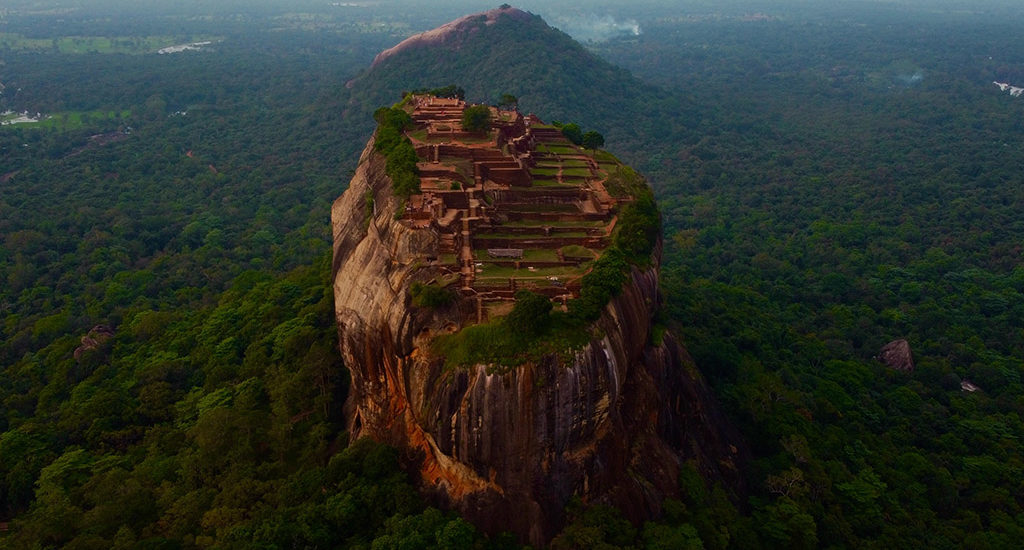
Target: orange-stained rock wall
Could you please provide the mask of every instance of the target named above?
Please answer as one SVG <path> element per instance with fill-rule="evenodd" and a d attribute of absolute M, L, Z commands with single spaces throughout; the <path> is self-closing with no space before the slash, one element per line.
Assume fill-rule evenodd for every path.
<path fill-rule="evenodd" d="M 351 437 L 370 437 L 403 448 L 406 464 L 418 474 L 423 491 L 443 505 L 456 509 L 486 532 L 514 531 L 525 541 L 541 547 L 564 526 L 564 509 L 571 496 L 617 505 L 636 523 L 658 515 L 663 498 L 676 495 L 678 464 L 693 459 L 705 473 L 739 486 L 736 449 L 732 444 L 732 433 L 700 381 L 693 378 L 690 357 L 668 334 L 657 346 L 651 343 L 651 321 L 660 300 L 656 268 L 635 269 L 621 293 L 610 302 L 597 323 L 595 340 L 567 358 L 554 356 L 498 374 L 483 365 L 448 371 L 425 351 L 433 336 L 469 323 L 463 303 L 447 309 L 433 310 L 413 307 L 407 291 L 411 283 L 436 276 L 422 259 L 437 254 L 438 235 L 430 230 L 416 230 L 394 220 L 395 201 L 380 158 L 372 150 L 371 142 L 346 193 L 333 204 L 334 285 L 340 349 L 353 380 L 346 409 Z M 369 221 L 364 206 L 368 190 L 378 206 Z"/>

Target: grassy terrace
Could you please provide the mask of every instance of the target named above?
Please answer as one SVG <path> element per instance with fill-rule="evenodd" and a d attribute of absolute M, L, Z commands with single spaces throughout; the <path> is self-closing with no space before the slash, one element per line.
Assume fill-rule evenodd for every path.
<path fill-rule="evenodd" d="M 593 250 L 584 247 L 579 245 L 569 245 L 556 249 L 525 249 L 521 261 L 527 262 L 562 261 L 557 252 L 561 251 L 564 256 L 576 258 L 596 258 L 598 254 Z M 486 249 L 479 249 L 473 251 L 475 259 L 479 262 L 513 261 L 513 259 L 499 258 L 494 258 L 490 256 Z"/>
<path fill-rule="evenodd" d="M 572 227 L 589 228 L 604 227 L 608 225 L 607 222 L 601 221 L 553 221 L 531 220 L 523 220 L 519 221 L 510 221 L 501 225 L 511 227 Z"/>
<path fill-rule="evenodd" d="M 564 256 L 573 257 L 585 257 L 596 258 L 597 254 L 595 251 L 578 245 L 568 245 L 560 249 Z"/>
<path fill-rule="evenodd" d="M 466 136 L 455 138 L 441 134 L 437 136 L 429 137 L 425 129 L 409 133 L 410 137 L 423 143 L 434 144 L 446 144 L 456 142 L 468 144 L 481 144 L 493 142 L 493 137 L 483 136 Z"/>
<path fill-rule="evenodd" d="M 555 250 L 551 249 L 528 249 L 524 251 L 522 260 L 527 262 L 532 261 L 558 261 L 560 260 Z M 478 249 L 473 251 L 474 257 L 477 261 L 481 262 L 505 260 L 511 261 L 514 259 L 500 258 L 492 258 L 486 249 Z"/>
<path fill-rule="evenodd" d="M 545 180 L 537 179 L 532 182 L 533 187 L 549 189 L 553 188 L 566 189 L 572 189 L 580 187 L 574 184 L 562 182 L 555 180 Z"/>
<path fill-rule="evenodd" d="M 514 235 L 523 238 L 533 238 L 546 236 L 543 226 L 528 226 L 527 229 L 533 229 L 530 231 L 521 232 L 503 231 L 501 230 L 507 226 L 503 225 L 493 226 L 491 228 L 481 229 L 476 232 L 476 236 L 481 237 L 495 237 L 493 236 L 508 237 Z"/>
<path fill-rule="evenodd" d="M 539 143 L 536 148 L 537 152 L 560 154 L 578 154 L 580 150 L 576 147 L 571 145 L 567 145 L 547 143 Z"/>
<path fill-rule="evenodd" d="M 485 262 L 483 266 L 478 267 L 477 280 L 485 283 L 488 279 L 504 279 L 513 278 L 527 280 L 538 279 L 545 279 L 549 277 L 569 278 L 583 275 L 589 263 L 573 266 L 549 267 L 529 269 L 525 267 L 518 269 L 512 267 L 493 264 Z"/>
<path fill-rule="evenodd" d="M 606 151 L 602 150 L 597 150 L 592 152 L 591 157 L 600 163 L 606 163 L 615 166 L 621 165 L 619 159 L 612 154 Z"/>
<path fill-rule="evenodd" d="M 589 168 L 572 168 L 570 169 L 563 169 L 562 173 L 563 177 L 589 177 L 593 175 Z"/>
<path fill-rule="evenodd" d="M 516 240 L 527 239 L 535 240 L 547 238 L 555 239 L 556 238 L 581 237 L 586 237 L 589 235 L 584 231 L 571 231 L 569 232 L 560 232 L 549 237 L 542 233 L 532 234 L 505 233 L 497 232 L 482 234 L 478 235 L 483 238 L 504 239 Z"/>
<path fill-rule="evenodd" d="M 531 193 L 541 197 L 549 196 L 551 192 L 547 189 L 538 189 L 536 185 L 532 187 L 527 187 L 517 188 L 516 191 L 520 196 L 529 196 Z M 573 183 L 558 184 L 556 180 L 547 180 L 548 184 L 547 187 L 558 186 L 578 191 L 580 187 L 581 183 L 577 182 Z M 534 180 L 533 184 L 536 184 L 538 180 Z"/>
<path fill-rule="evenodd" d="M 496 135 L 492 134 L 476 136 L 467 136 L 458 138 L 459 142 L 467 144 L 475 144 L 494 143 Z"/>
<path fill-rule="evenodd" d="M 557 168 L 561 167 L 568 168 L 585 168 L 589 167 L 589 163 L 587 161 L 579 159 L 568 159 L 560 160 L 548 157 L 538 161 L 538 167 L 543 168 Z"/>
<path fill-rule="evenodd" d="M 635 195 L 638 189 L 646 189 L 646 184 L 641 176 L 631 168 L 619 165 L 609 171 L 608 176 L 604 184 L 607 191 L 614 197 L 620 198 Z"/>
<path fill-rule="evenodd" d="M 532 176 L 556 176 L 560 170 L 558 168 L 532 168 L 530 171 Z"/>
<path fill-rule="evenodd" d="M 518 204 L 513 208 L 509 210 L 523 213 L 565 213 L 576 212 L 578 211 L 573 204 L 550 204 L 543 203 L 539 204 Z"/>

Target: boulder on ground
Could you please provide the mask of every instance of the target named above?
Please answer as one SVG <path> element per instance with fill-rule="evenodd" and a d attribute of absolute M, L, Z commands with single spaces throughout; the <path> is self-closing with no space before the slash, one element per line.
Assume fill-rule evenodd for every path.
<path fill-rule="evenodd" d="M 85 352 L 96 349 L 109 340 L 114 334 L 114 329 L 106 325 L 95 325 L 86 335 L 81 338 L 81 345 L 74 349 L 73 357 L 78 361 Z"/>
<path fill-rule="evenodd" d="M 910 346 L 906 339 L 900 339 L 890 342 L 881 348 L 877 359 L 889 367 L 904 372 L 911 372 L 915 369 Z"/>

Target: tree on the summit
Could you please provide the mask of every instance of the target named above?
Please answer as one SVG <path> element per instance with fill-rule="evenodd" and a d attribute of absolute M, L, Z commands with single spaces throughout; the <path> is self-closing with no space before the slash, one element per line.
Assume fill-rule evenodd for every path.
<path fill-rule="evenodd" d="M 576 145 L 582 145 L 583 135 L 579 125 L 572 123 L 568 123 L 561 127 L 562 134 L 571 142 Z"/>
<path fill-rule="evenodd" d="M 463 100 L 465 99 L 465 91 L 462 87 L 455 84 L 451 84 L 444 87 L 432 89 L 426 91 L 429 95 L 433 95 L 440 98 L 453 98 Z"/>
<path fill-rule="evenodd" d="M 515 95 L 509 94 L 503 94 L 500 98 L 498 103 L 499 107 L 509 109 L 507 108 L 517 109 L 518 105 L 518 99 Z"/>
<path fill-rule="evenodd" d="M 605 142 L 603 135 L 595 131 L 589 131 L 582 135 L 582 145 L 587 149 L 597 149 L 603 146 Z"/>
<path fill-rule="evenodd" d="M 461 123 L 464 130 L 471 132 L 485 132 L 490 128 L 491 120 L 491 113 L 490 108 L 484 105 L 475 105 L 469 107 L 464 110 Z"/>

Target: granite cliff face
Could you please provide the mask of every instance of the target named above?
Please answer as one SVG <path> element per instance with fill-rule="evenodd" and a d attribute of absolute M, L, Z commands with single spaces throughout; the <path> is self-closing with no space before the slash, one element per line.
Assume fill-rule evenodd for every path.
<path fill-rule="evenodd" d="M 458 308 L 429 309 L 412 306 L 410 284 L 434 277 L 429 259 L 438 257 L 438 234 L 394 220 L 400 201 L 392 195 L 383 157 L 374 151 L 372 139 L 363 153 L 350 187 L 332 206 L 334 291 L 341 352 L 353 379 L 346 409 L 351 438 L 370 437 L 404 449 L 408 467 L 418 473 L 424 491 L 442 505 L 454 508 L 488 533 L 510 530 L 535 545 L 544 545 L 564 524 L 564 507 L 574 494 L 589 502 L 605 502 L 618 506 L 635 522 L 658 514 L 663 499 L 676 493 L 678 465 L 692 459 L 703 473 L 736 487 L 739 482 L 732 432 L 716 410 L 684 349 L 667 334 L 658 345 L 651 343 L 651 320 L 660 300 L 656 269 L 634 270 L 622 292 L 609 303 L 596 324 L 598 337 L 570 358 L 552 356 L 498 375 L 484 365 L 446 370 L 441 359 L 427 353 L 429 341 L 437 334 L 459 330 L 466 321 Z"/>

